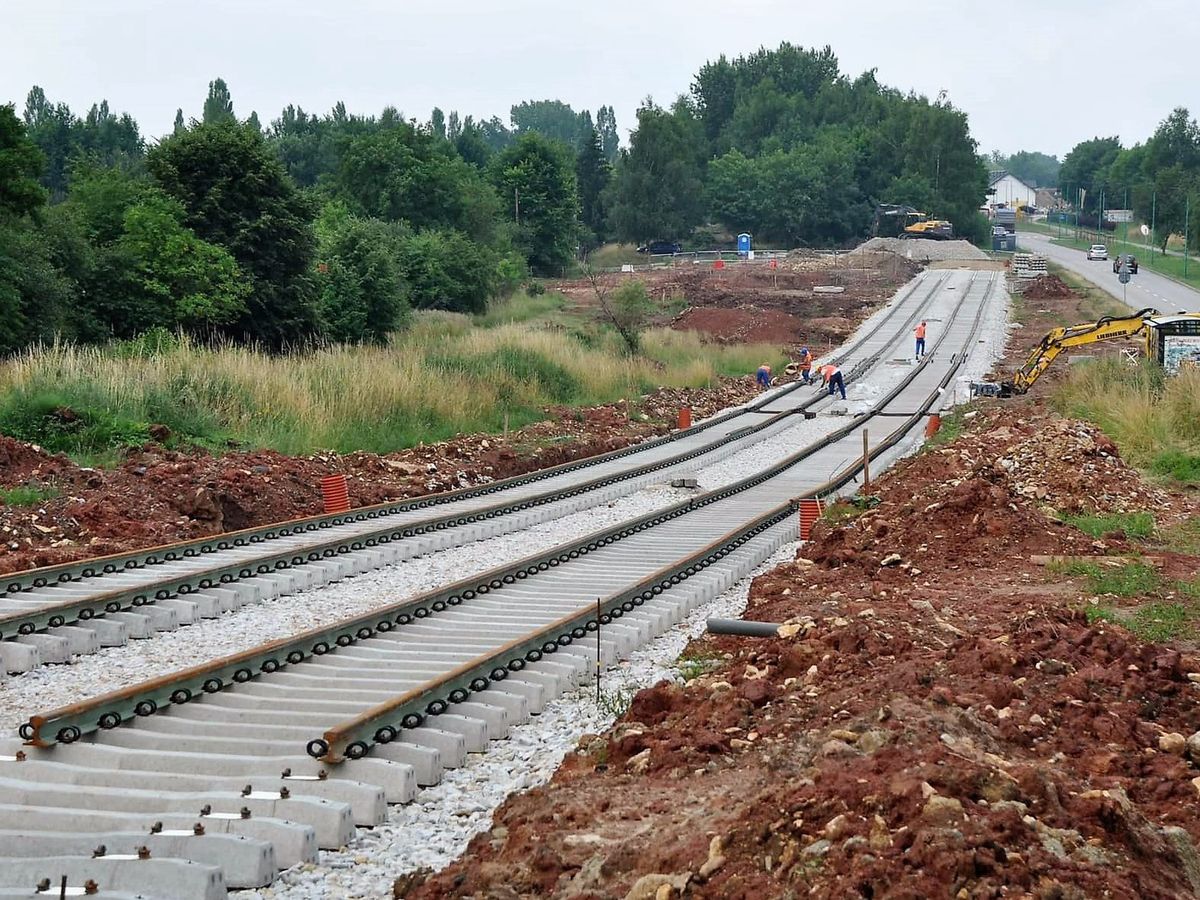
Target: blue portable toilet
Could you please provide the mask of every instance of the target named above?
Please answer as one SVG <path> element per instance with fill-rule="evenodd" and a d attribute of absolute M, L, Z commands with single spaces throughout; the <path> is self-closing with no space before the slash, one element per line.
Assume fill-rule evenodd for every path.
<path fill-rule="evenodd" d="M 740 233 L 737 238 L 737 250 L 740 257 L 745 258 L 749 256 L 751 252 L 751 235 L 748 233 Z"/>

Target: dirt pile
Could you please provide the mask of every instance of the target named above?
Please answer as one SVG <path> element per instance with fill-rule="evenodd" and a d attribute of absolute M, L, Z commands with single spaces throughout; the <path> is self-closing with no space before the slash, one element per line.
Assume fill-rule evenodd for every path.
<path fill-rule="evenodd" d="M 854 250 L 854 254 L 888 252 L 897 254 L 907 259 L 917 261 L 967 260 L 988 260 L 988 255 L 966 240 L 949 240 L 911 239 L 876 237 L 868 240 Z"/>
<path fill-rule="evenodd" d="M 1076 296 L 1074 291 L 1056 275 L 1046 275 L 1033 280 L 1022 288 L 1023 296 L 1030 299 L 1046 299 L 1069 298 Z"/>
<path fill-rule="evenodd" d="M 977 414 L 970 428 L 957 440 L 900 463 L 890 476 L 858 502 L 869 509 L 859 516 L 855 508 L 842 505 L 814 527 L 817 540 L 807 554 L 815 561 L 828 566 L 854 565 L 870 570 L 898 553 L 914 566 L 925 567 L 930 559 L 952 560 L 977 551 L 996 555 L 1082 552 L 1092 541 L 1053 518 L 1056 512 L 1087 513 L 1148 512 L 1170 515 L 1173 497 L 1147 483 L 1120 459 L 1116 446 L 1093 425 L 1023 410 L 1019 413 L 995 408 Z M 1120 536 L 1113 536 L 1108 545 L 1120 546 Z"/>
<path fill-rule="evenodd" d="M 1025 460 L 1030 447 L 1076 454 L 1063 468 L 1085 470 L 1090 493 L 1116 505 L 1148 495 L 1096 434 L 1067 422 L 1061 432 L 1009 406 L 978 419 L 958 442 L 924 454 L 887 474 L 875 485 L 879 506 L 839 525 L 826 519 L 799 559 L 755 580 L 747 618 L 786 623 L 783 638 L 765 640 L 706 636 L 684 653 L 692 680 L 642 691 L 612 732 L 584 738 L 548 787 L 512 798 L 460 861 L 407 895 L 415 897 L 876 898 L 1177 898 L 1200 895 L 1200 654 L 1142 642 L 1114 624 L 1088 622 L 1076 587 L 1052 581 L 1028 556 L 1048 552 L 1099 553 L 1117 546 L 1050 523 L 1041 511 L 1062 474 L 1058 469 L 1009 470 L 1001 460 Z"/>
<path fill-rule="evenodd" d="M 77 466 L 69 459 L 0 435 L 0 487 L 33 487 L 47 496 L 29 506 L 0 503 L 0 571 L 9 572 L 147 547 L 321 513 L 320 478 L 330 474 L 346 474 L 352 506 L 363 506 L 485 483 L 617 449 L 673 429 L 681 406 L 692 406 L 695 419 L 744 402 L 757 395 L 752 377 L 726 380 L 712 389 L 666 389 L 646 395 L 627 409 L 623 403 L 580 409 L 562 407 L 547 410 L 547 419 L 511 433 L 507 441 L 496 435 L 466 435 L 388 455 L 323 453 L 294 458 L 270 451 L 238 452 L 216 457 L 200 452 L 175 452 L 153 443 L 131 453 L 112 471 Z"/>

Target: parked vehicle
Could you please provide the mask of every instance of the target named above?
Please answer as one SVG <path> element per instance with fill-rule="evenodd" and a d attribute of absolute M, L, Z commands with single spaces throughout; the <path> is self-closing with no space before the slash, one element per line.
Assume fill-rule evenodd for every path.
<path fill-rule="evenodd" d="M 1114 274 L 1119 274 L 1123 262 L 1127 262 L 1130 274 L 1138 274 L 1138 262 L 1135 256 L 1129 254 L 1116 256 L 1113 261 L 1113 270 Z"/>
<path fill-rule="evenodd" d="M 1094 244 L 1089 247 L 1086 256 L 1087 260 L 1108 260 L 1108 254 L 1106 245 L 1100 244 Z"/>
<path fill-rule="evenodd" d="M 681 243 L 661 240 L 654 240 L 645 245 L 638 247 L 636 252 L 641 253 L 655 255 L 676 254 L 682 251 Z"/>

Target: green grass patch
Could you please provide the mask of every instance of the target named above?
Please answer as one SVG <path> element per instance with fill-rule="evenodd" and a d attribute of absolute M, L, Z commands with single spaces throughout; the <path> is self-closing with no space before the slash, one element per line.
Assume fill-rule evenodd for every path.
<path fill-rule="evenodd" d="M 533 294 L 526 292 L 519 292 L 507 298 L 490 304 L 484 314 L 473 317 L 472 321 L 479 327 L 489 328 L 507 324 L 555 319 L 557 313 L 561 312 L 566 304 L 566 298 L 561 294 L 552 292 Z"/>
<path fill-rule="evenodd" d="M 1155 536 L 1155 521 L 1151 513 L 1138 513 L 1101 515 L 1077 515 L 1060 513 L 1059 519 L 1097 540 L 1110 532 L 1123 532 L 1128 538 L 1145 539 Z"/>
<path fill-rule="evenodd" d="M 1093 607 L 1088 610 L 1088 621 L 1107 621 L 1122 625 L 1143 640 L 1158 643 L 1189 639 L 1196 635 L 1195 608 L 1182 603 L 1156 602 L 1139 607 L 1131 612 L 1125 612 L 1109 607 Z"/>
<path fill-rule="evenodd" d="M 1200 455 L 1185 452 L 1178 450 L 1167 450 L 1155 456 L 1151 462 L 1150 470 L 1156 474 L 1168 477 L 1185 484 L 1193 484 L 1200 483 Z"/>
<path fill-rule="evenodd" d="M 939 429 L 933 436 L 926 441 L 926 447 L 935 448 L 951 443 L 960 437 L 964 430 L 966 423 L 965 414 L 968 410 L 961 408 L 957 408 L 941 418 Z"/>
<path fill-rule="evenodd" d="M 37 506 L 49 500 L 60 496 L 60 491 L 54 488 L 23 485 L 10 488 L 0 488 L 0 502 L 10 507 L 30 507 Z"/>
<path fill-rule="evenodd" d="M 1180 523 L 1161 530 L 1160 537 L 1165 543 L 1167 548 L 1175 552 L 1193 555 L 1200 555 L 1200 517 L 1192 517 Z"/>
<path fill-rule="evenodd" d="M 725 662 L 723 656 L 714 652 L 701 650 L 686 651 L 679 657 L 676 663 L 676 668 L 685 682 L 687 682 L 721 668 Z"/>
<path fill-rule="evenodd" d="M 1131 563 L 1118 566 L 1111 566 L 1100 563 L 1082 562 L 1076 562 L 1054 568 L 1069 576 L 1086 578 L 1089 590 L 1094 594 L 1124 597 L 1135 597 L 1149 595 L 1163 588 L 1162 578 L 1153 567 L 1142 563 Z"/>

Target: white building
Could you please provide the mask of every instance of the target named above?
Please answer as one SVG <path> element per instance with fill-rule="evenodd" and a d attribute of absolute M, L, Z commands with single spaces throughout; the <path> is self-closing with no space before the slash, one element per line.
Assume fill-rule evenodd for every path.
<path fill-rule="evenodd" d="M 1003 205 L 1009 208 L 1016 208 L 1020 206 L 1036 206 L 1036 189 L 1006 171 L 1001 170 L 989 174 L 989 192 L 984 205 L 990 207 Z"/>

